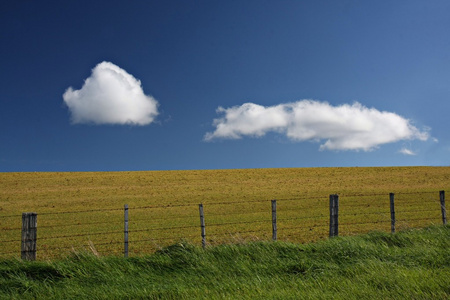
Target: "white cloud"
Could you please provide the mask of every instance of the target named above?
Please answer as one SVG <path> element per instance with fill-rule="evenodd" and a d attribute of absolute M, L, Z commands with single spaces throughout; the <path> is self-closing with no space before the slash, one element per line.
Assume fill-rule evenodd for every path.
<path fill-rule="evenodd" d="M 247 103 L 227 109 L 220 107 L 216 111 L 224 116 L 214 120 L 215 131 L 207 133 L 204 138 L 207 141 L 222 138 L 237 139 L 246 136 L 262 137 L 268 132 L 278 132 L 284 134 L 290 139 L 296 141 L 322 141 L 320 150 L 360 150 L 369 151 L 383 144 L 404 140 L 418 139 L 424 141 L 428 139 L 429 135 L 427 131 L 421 131 L 412 125 L 410 121 L 394 113 L 379 111 L 373 108 L 367 108 L 358 103 L 350 105 L 332 106 L 328 103 L 311 100 L 304 100 L 295 102 L 266 107 L 251 103 Z"/>
<path fill-rule="evenodd" d="M 399 150 L 399 153 L 406 155 L 415 156 L 416 154 L 415 152 L 411 150 L 406 148 L 401 148 L 403 149 Z"/>
<path fill-rule="evenodd" d="M 70 110 L 73 123 L 117 124 L 146 125 L 152 123 L 158 114 L 158 102 L 151 96 L 145 95 L 141 86 L 141 82 L 121 68 L 109 62 L 102 62 L 93 69 L 90 77 L 85 80 L 84 84 L 80 90 L 75 90 L 70 86 L 63 95 L 64 102 Z"/>

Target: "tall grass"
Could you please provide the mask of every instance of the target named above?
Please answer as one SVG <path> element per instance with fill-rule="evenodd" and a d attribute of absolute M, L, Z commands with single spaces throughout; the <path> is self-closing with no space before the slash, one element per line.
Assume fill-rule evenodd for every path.
<path fill-rule="evenodd" d="M 26 262 L 12 259 L 0 261 L 0 297 L 6 299 L 88 299 L 118 299 L 122 298 L 139 299 L 328 299 L 450 299 L 450 226 L 437 226 L 418 230 L 405 231 L 394 234 L 375 232 L 359 236 L 341 237 L 310 244 L 297 244 L 282 242 L 259 242 L 221 245 L 204 249 L 185 242 L 176 243 L 151 255 L 127 258 L 111 257 L 98 257 L 91 253 L 74 253 L 64 259 L 45 262 Z"/>

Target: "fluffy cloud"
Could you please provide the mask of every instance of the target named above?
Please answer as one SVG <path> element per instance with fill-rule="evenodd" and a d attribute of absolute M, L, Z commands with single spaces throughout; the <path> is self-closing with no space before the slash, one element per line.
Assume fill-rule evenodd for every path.
<path fill-rule="evenodd" d="M 290 139 L 296 141 L 321 141 L 320 150 L 360 150 L 369 151 L 383 144 L 404 140 L 418 139 L 424 141 L 428 139 L 429 135 L 427 131 L 421 131 L 412 125 L 410 121 L 394 113 L 381 111 L 365 107 L 358 103 L 350 105 L 332 106 L 328 103 L 310 100 L 304 100 L 295 102 L 266 107 L 252 103 L 248 103 L 226 109 L 219 106 L 216 112 L 224 116 L 214 120 L 215 131 L 207 133 L 204 138 L 207 141 L 220 138 L 238 139 L 247 136 L 262 137 L 268 132 L 276 132 L 284 134 Z"/>
<path fill-rule="evenodd" d="M 85 80 L 84 84 L 80 90 L 75 90 L 70 86 L 63 95 L 64 102 L 68 107 L 71 113 L 73 123 L 115 124 L 147 125 L 153 122 L 158 113 L 158 102 L 150 96 L 145 95 L 141 86 L 141 82 L 121 68 L 109 62 L 102 62 L 93 69 L 90 77 Z"/>

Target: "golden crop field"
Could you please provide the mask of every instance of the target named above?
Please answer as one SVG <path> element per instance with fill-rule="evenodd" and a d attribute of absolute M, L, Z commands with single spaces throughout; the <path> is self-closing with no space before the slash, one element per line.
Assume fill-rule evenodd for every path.
<path fill-rule="evenodd" d="M 339 235 L 356 234 L 376 230 L 390 231 L 389 193 L 395 193 L 397 230 L 442 223 L 439 196 L 439 190 L 450 190 L 450 167 L 388 167 L 356 168 L 310 168 L 168 171 L 57 173 L 0 173 L 0 257 L 20 256 L 21 213 L 35 211 L 38 215 L 38 259 L 45 259 L 66 254 L 73 249 L 89 249 L 104 255 L 119 255 L 123 254 L 124 205 L 129 204 L 129 247 L 130 255 L 150 253 L 162 247 L 183 239 L 199 244 L 201 240 L 198 203 L 204 203 L 207 243 L 212 244 L 260 239 L 268 240 L 272 238 L 271 199 L 277 199 L 277 215 L 278 239 L 296 242 L 307 242 L 327 238 L 329 227 L 329 194 L 340 194 Z"/>

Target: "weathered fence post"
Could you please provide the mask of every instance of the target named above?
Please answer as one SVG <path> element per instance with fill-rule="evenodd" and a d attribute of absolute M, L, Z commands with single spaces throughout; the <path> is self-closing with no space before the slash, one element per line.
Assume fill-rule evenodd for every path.
<path fill-rule="evenodd" d="M 338 220 L 339 212 L 339 195 L 337 194 L 335 194 L 335 219 L 334 223 L 335 227 L 334 234 L 335 232 L 335 236 L 338 236 L 338 232 L 339 224 Z"/>
<path fill-rule="evenodd" d="M 338 236 L 338 219 L 339 201 L 339 197 L 337 194 L 334 194 L 330 195 L 330 227 L 329 236 L 331 237 Z"/>
<path fill-rule="evenodd" d="M 395 233 L 395 214 L 394 197 L 394 193 L 391 193 L 389 194 L 390 198 L 390 204 L 391 222 L 391 233 Z"/>
<path fill-rule="evenodd" d="M 447 223 L 446 213 L 445 202 L 445 191 L 440 191 L 440 201 L 442 216 L 443 224 L 446 225 Z"/>
<path fill-rule="evenodd" d="M 277 224 L 276 207 L 276 200 L 271 200 L 272 208 L 272 240 L 275 241 L 277 240 Z"/>
<path fill-rule="evenodd" d="M 201 231 L 202 243 L 202 247 L 205 248 L 206 246 L 206 238 L 205 225 L 204 212 L 203 208 L 203 204 L 199 204 L 200 221 Z"/>
<path fill-rule="evenodd" d="M 329 236 L 330 238 L 333 237 L 334 231 L 334 218 L 333 214 L 334 210 L 333 209 L 334 199 L 334 195 L 330 194 L 329 197 L 329 207 L 330 213 L 329 230 Z"/>
<path fill-rule="evenodd" d="M 128 235 L 128 225 L 129 221 L 128 214 L 128 206 L 126 203 L 124 206 L 124 257 L 128 257 L 128 248 L 129 244 Z"/>
<path fill-rule="evenodd" d="M 36 259 L 36 252 L 37 248 L 36 244 L 37 236 L 37 213 L 32 212 L 30 213 L 22 213 L 22 225 L 21 248 L 21 257 L 23 260 L 27 260 L 31 261 Z"/>

